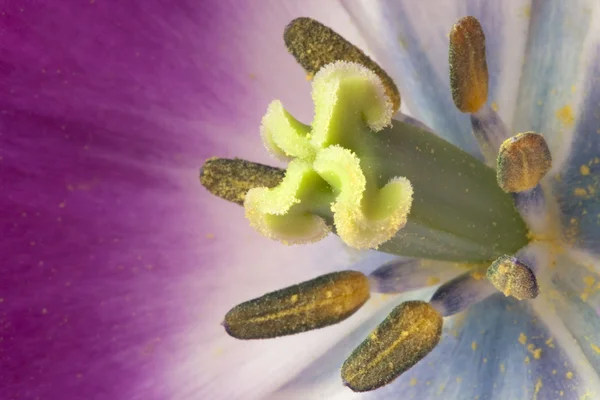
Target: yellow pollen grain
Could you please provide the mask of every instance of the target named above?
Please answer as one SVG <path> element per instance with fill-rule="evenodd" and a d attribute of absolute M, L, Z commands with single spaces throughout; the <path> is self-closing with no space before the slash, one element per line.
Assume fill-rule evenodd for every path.
<path fill-rule="evenodd" d="M 461 377 L 457 377 L 456 380 L 457 383 L 461 383 L 462 382 L 462 378 Z"/>
<path fill-rule="evenodd" d="M 588 195 L 588 193 L 586 189 L 584 188 L 575 188 L 574 191 L 575 196 L 582 197 L 584 197 Z"/>
<path fill-rule="evenodd" d="M 587 276 L 583 278 L 583 280 L 586 285 L 586 286 L 591 287 L 593 286 L 595 282 L 595 278 L 592 276 Z"/>
<path fill-rule="evenodd" d="M 493 110 L 497 112 L 499 109 L 499 107 L 497 103 L 496 102 L 492 102 L 491 106 Z"/>
<path fill-rule="evenodd" d="M 585 176 L 590 174 L 590 170 L 588 166 L 586 165 L 581 165 L 580 168 L 580 173 Z"/>
<path fill-rule="evenodd" d="M 556 375 L 557 374 L 557 370 L 555 368 L 552 372 L 553 375 Z"/>
<path fill-rule="evenodd" d="M 473 341 L 471 345 L 472 350 L 475 351 L 477 350 L 477 345 L 476 341 Z"/>
<path fill-rule="evenodd" d="M 410 386 L 414 386 L 417 385 L 418 382 L 417 381 L 415 378 L 411 378 L 410 382 Z"/>
<path fill-rule="evenodd" d="M 574 374 L 572 373 L 574 372 L 568 371 L 565 375 L 567 379 L 570 379 L 568 380 L 572 379 Z"/>
<path fill-rule="evenodd" d="M 591 344 L 591 348 L 598 354 L 600 354 L 600 347 L 599 347 L 595 344 Z"/>
<path fill-rule="evenodd" d="M 295 294 L 290 297 L 290 303 L 295 304 L 298 300 L 298 296 L 299 295 Z"/>
<path fill-rule="evenodd" d="M 526 365 L 527 364 L 531 364 L 530 363 L 531 360 L 529 356 L 526 356 L 524 361 Z"/>
<path fill-rule="evenodd" d="M 428 286 L 432 286 L 438 284 L 440 281 L 440 279 L 441 278 L 432 276 L 427 278 L 427 284 Z"/>
<path fill-rule="evenodd" d="M 505 373 L 505 366 L 504 364 L 500 364 L 500 369 L 501 373 Z"/>
<path fill-rule="evenodd" d="M 480 280 L 484 278 L 485 276 L 482 272 L 478 271 L 474 271 L 476 272 L 471 273 L 471 276 L 476 280 Z"/>
<path fill-rule="evenodd" d="M 534 394 L 534 399 L 537 399 L 537 396 L 541 389 L 543 385 L 542 382 L 541 378 L 538 378 L 538 379 L 535 385 Z"/>
<path fill-rule="evenodd" d="M 554 337 L 553 339 L 552 337 L 547 340 L 546 340 L 545 344 L 550 348 L 555 348 L 555 346 L 553 342 L 554 341 Z"/>
<path fill-rule="evenodd" d="M 570 105 L 565 105 L 565 106 L 557 110 L 555 114 L 558 120 L 565 126 L 572 126 L 575 120 L 573 111 Z"/>
<path fill-rule="evenodd" d="M 527 337 L 524 333 L 520 333 L 518 340 L 522 345 L 525 345 L 527 341 Z"/>

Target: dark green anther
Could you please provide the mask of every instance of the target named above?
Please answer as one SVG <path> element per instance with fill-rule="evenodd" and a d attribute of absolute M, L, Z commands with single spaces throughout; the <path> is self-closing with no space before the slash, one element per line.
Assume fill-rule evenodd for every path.
<path fill-rule="evenodd" d="M 368 278 L 362 273 L 355 271 L 342 271 L 321 276 L 317 278 L 270 293 L 263 296 L 243 303 L 235 307 L 227 313 L 223 324 L 228 334 L 239 339 L 262 339 L 294 334 L 310 330 L 326 327 L 344 320 L 356 312 L 370 298 L 369 283 Z"/>
<path fill-rule="evenodd" d="M 498 258 L 488 269 L 486 275 L 488 279 L 496 288 L 507 296 L 512 296 L 519 300 L 529 299 L 533 299 L 537 297 L 539 293 L 539 289 L 536 277 L 534 273 L 528 266 L 521 262 L 516 257 L 505 255 Z"/>
<path fill-rule="evenodd" d="M 209 192 L 221 198 L 238 204 L 243 205 L 246 194 L 251 188 L 262 187 L 266 187 L 270 188 L 279 185 L 285 174 L 285 170 L 236 158 L 234 159 L 223 159 L 214 157 L 207 160 L 200 171 L 200 182 Z"/>
<path fill-rule="evenodd" d="M 408 301 L 396 307 L 388 317 L 355 349 L 342 366 L 341 375 L 344 383 L 354 391 L 359 392 L 374 390 L 391 382 L 426 356 L 438 343 L 441 337 L 443 320 L 441 314 L 428 303 L 420 301 Z"/>
<path fill-rule="evenodd" d="M 375 73 L 381 80 L 387 95 L 392 103 L 395 112 L 400 108 L 400 94 L 392 78 L 377 64 L 357 47 L 345 39 L 330 28 L 310 18 L 302 17 L 295 19 L 289 23 L 284 32 L 284 39 L 286 47 L 311 78 L 325 65 L 338 61 L 354 62 L 363 65 Z"/>

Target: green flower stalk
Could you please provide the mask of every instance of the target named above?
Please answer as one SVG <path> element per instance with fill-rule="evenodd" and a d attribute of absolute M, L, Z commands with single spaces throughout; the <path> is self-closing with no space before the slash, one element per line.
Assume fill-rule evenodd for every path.
<path fill-rule="evenodd" d="M 252 226 L 263 235 L 287 244 L 305 243 L 320 240 L 333 231 L 349 246 L 359 249 L 376 248 L 387 252 L 415 257 L 466 262 L 492 261 L 501 255 L 513 253 L 528 243 L 526 227 L 514 206 L 512 198 L 497 186 L 495 171 L 468 154 L 430 132 L 402 122 L 392 120 L 393 106 L 378 75 L 360 64 L 338 61 L 321 69 L 314 77 L 312 94 L 315 107 L 315 118 L 310 126 L 297 121 L 277 100 L 271 104 L 263 120 L 261 131 L 264 144 L 274 156 L 291 160 L 282 183 L 273 188 L 254 188 L 247 192 L 244 204 L 246 215 Z"/>

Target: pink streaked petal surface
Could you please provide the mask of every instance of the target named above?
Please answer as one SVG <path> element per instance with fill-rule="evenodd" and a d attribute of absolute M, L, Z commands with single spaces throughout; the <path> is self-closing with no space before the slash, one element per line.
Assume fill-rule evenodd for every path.
<path fill-rule="evenodd" d="M 90 1 L 29 1 L 0 3 L 0 179 L 2 232 L 0 278 L 0 399 L 125 399 L 220 398 L 215 392 L 226 386 L 226 372 L 237 375 L 235 359 L 213 363 L 214 340 L 228 340 L 218 323 L 229 307 L 250 297 L 347 265 L 354 257 L 341 249 L 335 238 L 313 248 L 286 248 L 258 236 L 246 225 L 241 208 L 212 199 L 198 184 L 198 168 L 208 156 L 240 156 L 269 163 L 260 141 L 257 127 L 269 101 L 278 97 L 296 114 L 311 117 L 309 85 L 283 46 L 281 35 L 285 23 L 302 13 L 295 4 L 264 3 L 249 8 L 223 1 Z M 324 7 L 320 19 L 334 26 L 336 18 L 348 18 L 333 5 Z M 239 359 L 250 360 L 258 355 L 256 345 L 244 355 L 242 345 L 232 341 L 218 347 L 235 346 Z M 263 377 L 280 386 L 286 375 L 282 370 Z M 314 2 L 302 6 L 306 16 Z M 253 371 L 247 361 L 242 368 Z"/>

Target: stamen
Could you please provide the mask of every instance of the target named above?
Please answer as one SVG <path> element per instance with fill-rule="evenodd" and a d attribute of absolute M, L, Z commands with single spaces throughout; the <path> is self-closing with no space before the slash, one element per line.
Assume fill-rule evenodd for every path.
<path fill-rule="evenodd" d="M 450 82 L 454 103 L 459 110 L 465 113 L 473 113 L 480 109 L 487 101 L 488 91 L 488 74 L 485 45 L 485 36 L 482 28 L 478 20 L 472 16 L 468 16 L 461 19 L 454 25 L 450 33 L 449 59 L 450 69 Z"/>
<path fill-rule="evenodd" d="M 400 94 L 394 82 L 385 71 L 358 48 L 349 42 L 330 28 L 310 18 L 302 17 L 295 19 L 289 23 L 284 32 L 284 39 L 286 47 L 311 78 L 325 65 L 338 61 L 354 62 L 364 66 L 378 75 L 384 85 L 387 96 L 391 99 L 394 112 L 400 108 Z"/>
<path fill-rule="evenodd" d="M 384 293 L 401 293 L 437 284 L 453 278 L 457 275 L 457 268 L 450 268 L 448 263 L 427 260 L 413 259 L 391 261 L 379 267 L 368 276 L 371 283 L 371 292 Z"/>
<path fill-rule="evenodd" d="M 550 169 L 552 165 L 552 159 L 550 151 L 544 137 L 540 134 L 533 132 L 518 133 L 519 134 L 504 141 L 500 149 L 497 160 L 497 181 L 499 186 L 506 192 L 520 192 L 534 188 L 541 180 Z"/>
<path fill-rule="evenodd" d="M 488 268 L 486 276 L 493 285 L 506 296 L 512 296 L 520 300 L 537 298 L 539 291 L 536 277 L 532 270 L 526 265 L 513 256 L 505 255 L 500 257 Z"/>
<path fill-rule="evenodd" d="M 497 112 L 488 106 L 484 106 L 475 113 L 471 114 L 471 120 L 472 132 L 478 143 L 486 162 L 489 166 L 494 167 L 501 144 L 510 136 L 508 130 Z"/>
<path fill-rule="evenodd" d="M 408 301 L 396 307 L 382 323 L 355 349 L 344 363 L 341 370 L 341 375 L 345 385 L 354 391 L 359 392 L 374 390 L 391 382 L 426 356 L 438 343 L 441 337 L 443 320 L 441 315 L 429 304 L 421 301 Z"/>
<path fill-rule="evenodd" d="M 370 297 L 369 288 L 369 282 L 366 276 L 356 271 L 342 271 L 324 275 L 314 279 L 276 291 L 238 305 L 228 312 L 223 323 L 228 334 L 239 339 L 264 339 L 294 334 L 310 330 L 322 328 L 342 321 L 354 314 Z"/>
<path fill-rule="evenodd" d="M 433 295 L 430 301 L 431 305 L 445 317 L 450 316 L 463 311 L 473 305 L 482 301 L 496 292 L 495 288 L 486 280 L 484 274 L 476 271 L 466 273 L 442 285 Z"/>
<path fill-rule="evenodd" d="M 257 187 L 264 187 L 271 188 L 280 184 L 285 174 L 285 170 L 264 165 L 240 159 L 223 159 L 212 157 L 207 160 L 200 171 L 200 182 L 210 193 L 228 201 L 243 205 L 247 193 L 249 189 Z"/>

